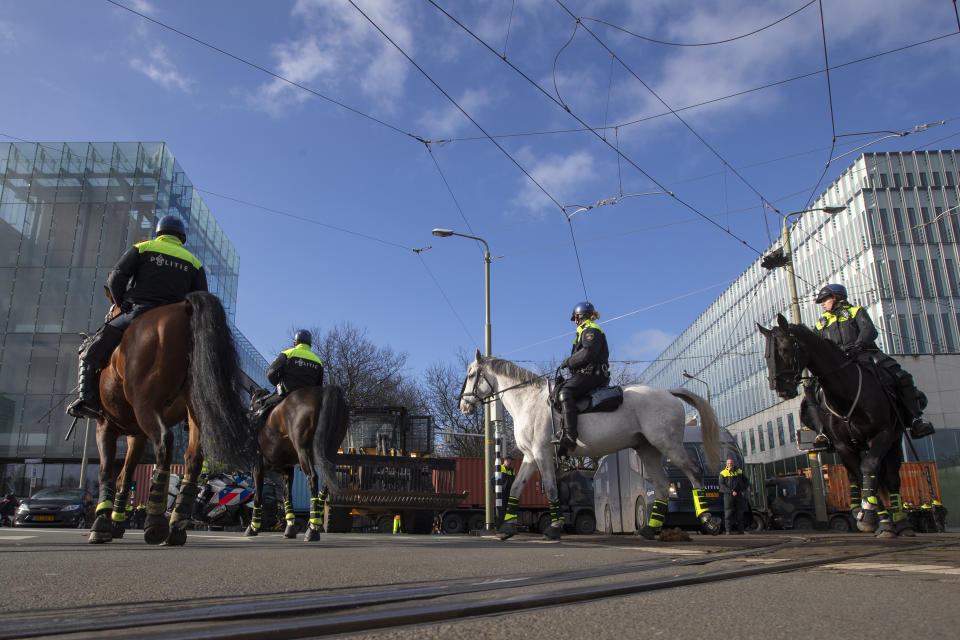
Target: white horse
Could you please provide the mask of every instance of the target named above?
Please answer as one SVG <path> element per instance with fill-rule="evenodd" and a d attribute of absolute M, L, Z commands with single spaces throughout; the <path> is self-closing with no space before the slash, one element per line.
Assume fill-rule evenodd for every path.
<path fill-rule="evenodd" d="M 650 540 L 657 535 L 666 518 L 669 483 L 662 467 L 662 457 L 667 457 L 684 472 L 692 484 L 695 510 L 704 531 L 715 535 L 719 532 L 720 520 L 712 516 L 707 507 L 702 483 L 683 446 L 685 411 L 680 399 L 696 408 L 701 417 L 704 449 L 708 465 L 715 470 L 720 467 L 719 428 L 716 416 L 709 404 L 701 397 L 682 389 L 668 391 L 644 385 L 623 386 L 624 402 L 616 411 L 588 413 L 580 416 L 577 446 L 569 455 L 598 457 L 632 447 L 639 455 L 655 491 L 654 502 L 648 523 L 637 532 Z M 497 393 L 514 420 L 515 442 L 524 455 L 522 464 L 514 479 L 500 532 L 504 541 L 516 533 L 516 509 L 522 490 L 536 468 L 540 470 L 542 480 L 550 505 L 552 523 L 545 533 L 548 538 L 559 539 L 563 529 L 556 479 L 553 422 L 545 379 L 506 360 L 482 356 L 477 349 L 476 358 L 468 367 L 460 398 L 460 410 L 469 415 L 483 402 Z"/>

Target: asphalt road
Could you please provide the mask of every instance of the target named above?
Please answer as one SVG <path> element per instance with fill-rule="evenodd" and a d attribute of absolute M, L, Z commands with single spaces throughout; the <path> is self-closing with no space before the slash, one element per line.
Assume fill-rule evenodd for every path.
<path fill-rule="evenodd" d="M 85 531 L 69 530 L 2 529 L 0 535 L 4 598 L 0 598 L 0 637 L 25 617 L 50 619 L 50 631 L 83 631 L 84 619 L 113 612 L 134 624 L 139 614 L 160 607 L 219 606 L 225 603 L 318 597 L 404 590 L 562 573 L 550 583 L 518 588 L 502 587 L 462 597 L 464 603 L 504 601 L 518 594 L 543 594 L 636 581 L 695 575 L 831 554 L 838 559 L 826 566 L 555 606 L 350 634 L 354 638 L 628 638 L 669 637 L 673 638 L 734 637 L 790 638 L 834 635 L 846 638 L 950 638 L 960 625 L 960 534 L 948 533 L 880 543 L 865 534 L 760 535 L 711 537 L 694 535 L 689 542 L 651 542 L 631 536 L 570 536 L 558 543 L 523 535 L 504 543 L 491 537 L 324 534 L 318 543 L 286 540 L 277 532 L 249 539 L 233 533 L 191 532 L 185 548 L 148 547 L 137 530 L 107 545 L 87 545 Z M 719 559 L 722 553 L 760 548 L 769 550 L 746 557 Z M 607 573 L 586 579 L 571 572 L 600 568 Z M 624 567 L 645 566 L 643 575 L 623 574 Z M 881 555 L 843 560 L 852 554 L 874 551 Z"/>

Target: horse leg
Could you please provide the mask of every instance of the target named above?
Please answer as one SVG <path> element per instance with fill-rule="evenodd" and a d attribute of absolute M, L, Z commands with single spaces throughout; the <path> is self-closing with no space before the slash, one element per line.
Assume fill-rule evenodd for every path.
<path fill-rule="evenodd" d="M 649 540 L 654 539 L 659 534 L 667 516 L 667 506 L 669 483 L 662 465 L 663 454 L 649 443 L 645 443 L 635 449 L 642 462 L 644 473 L 654 487 L 654 500 L 647 523 L 641 526 L 635 533 Z"/>
<path fill-rule="evenodd" d="M 170 474 L 170 466 L 173 452 L 174 438 L 172 429 L 164 425 L 156 410 L 152 407 L 139 404 L 134 408 L 138 423 L 153 441 L 157 462 L 152 475 L 147 507 L 147 515 L 144 527 L 144 539 L 149 544 L 158 545 L 165 541 L 170 532 L 169 524 L 165 516 Z"/>
<path fill-rule="evenodd" d="M 899 536 L 912 537 L 917 534 L 907 517 L 900 491 L 900 478 L 899 471 L 902 464 L 902 449 L 897 446 L 891 446 L 890 450 L 883 460 L 880 477 L 881 485 L 885 487 L 889 494 L 889 503 L 892 520 L 893 532 Z"/>
<path fill-rule="evenodd" d="M 548 500 L 551 523 L 544 533 L 545 537 L 552 540 L 559 540 L 562 536 L 564 523 L 564 519 L 559 499 L 555 462 L 552 448 L 536 452 L 535 457 L 537 465 L 541 473 L 541 481 Z M 511 497 L 515 489 L 511 488 Z"/>
<path fill-rule="evenodd" d="M 704 488 L 701 477 L 697 475 L 695 468 L 682 445 L 682 441 L 678 441 L 674 447 L 664 448 L 661 452 L 664 457 L 671 458 L 672 462 L 682 471 L 691 482 L 695 513 L 700 522 L 701 528 L 704 532 L 713 535 L 718 535 L 722 524 L 721 519 L 712 515 L 707 506 Z"/>
<path fill-rule="evenodd" d="M 284 537 L 290 539 L 296 538 L 297 532 L 297 526 L 292 501 L 292 490 L 294 475 L 294 466 L 289 466 L 284 473 L 284 510 L 286 525 L 284 532 Z"/>
<path fill-rule="evenodd" d="M 503 520 L 498 529 L 501 540 L 506 540 L 517 533 L 516 523 L 519 499 L 524 487 L 537 468 L 532 455 L 525 455 L 522 463 L 516 475 L 508 497 Z"/>
<path fill-rule="evenodd" d="M 100 458 L 99 485 L 99 497 L 95 512 L 96 517 L 91 529 L 88 539 L 88 543 L 97 544 L 109 542 L 113 539 L 110 517 L 113 507 L 116 476 L 114 468 L 115 464 L 117 432 L 112 424 L 104 420 L 97 420 L 96 438 Z"/>
<path fill-rule="evenodd" d="M 304 542 L 310 542 L 315 541 L 319 539 L 319 532 L 323 524 L 323 507 L 321 503 L 321 499 L 318 494 L 318 477 L 307 452 L 302 449 L 298 449 L 298 456 L 300 459 L 300 466 L 306 477 L 307 485 L 311 495 L 310 502 L 309 522 L 305 533 Z"/>
<path fill-rule="evenodd" d="M 880 503 L 877 495 L 878 489 L 878 480 L 877 475 L 881 463 L 897 436 L 897 432 L 893 429 L 887 429 L 876 436 L 871 443 L 861 462 L 860 467 L 863 481 L 861 506 L 862 510 L 858 515 L 857 524 L 858 529 L 863 532 L 873 532 L 877 530 L 880 519 L 879 515 Z"/>
<path fill-rule="evenodd" d="M 264 463 L 263 456 L 261 453 L 257 458 L 253 468 L 254 492 L 254 503 L 251 521 L 243 535 L 250 537 L 257 536 L 261 527 L 264 474 Z"/>
<path fill-rule="evenodd" d="M 203 463 L 203 454 L 201 449 L 199 428 L 193 416 L 193 412 L 188 411 L 188 429 L 189 437 L 188 446 L 184 456 L 185 466 L 185 471 L 175 503 L 170 516 L 169 531 L 162 544 L 173 546 L 181 546 L 185 544 L 187 536 L 186 528 L 191 521 L 200 487 L 198 481 Z M 171 435 L 172 441 L 172 429 L 168 429 Z M 168 455 L 172 458 L 172 449 Z"/>
<path fill-rule="evenodd" d="M 111 531 L 113 539 L 123 538 L 127 524 L 127 514 L 133 510 L 132 502 L 134 498 L 130 491 L 131 484 L 136 467 L 140 460 L 146 443 L 146 438 L 142 435 L 136 436 L 128 435 L 126 439 L 127 443 L 127 451 L 124 464 L 116 484 L 117 488 L 114 504 L 111 516 Z"/>

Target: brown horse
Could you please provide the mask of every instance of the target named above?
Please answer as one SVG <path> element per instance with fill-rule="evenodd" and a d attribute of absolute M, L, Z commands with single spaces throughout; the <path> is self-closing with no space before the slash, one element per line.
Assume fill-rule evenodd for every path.
<path fill-rule="evenodd" d="M 199 488 L 197 483 L 204 451 L 210 458 L 236 468 L 249 468 L 253 460 L 254 435 L 240 399 L 240 368 L 223 307 L 217 297 L 204 291 L 187 294 L 185 301 L 151 309 L 133 320 L 100 377 L 99 386 L 103 416 L 97 420 L 97 440 L 100 457 L 100 491 L 95 520 L 88 540 L 92 543 L 108 542 L 115 536 L 112 521 L 121 523 L 133 470 L 138 462 L 148 437 L 153 444 L 157 462 L 151 481 L 143 536 L 148 544 L 183 545 L 186 540 L 186 531 Z M 173 427 L 186 419 L 190 438 L 185 457 L 185 474 L 168 524 L 165 513 L 174 442 Z M 114 465 L 118 437 L 127 436 L 128 450 L 117 492 Z M 118 312 L 112 306 L 108 319 Z"/>
<path fill-rule="evenodd" d="M 284 479 L 284 510 L 287 523 L 283 536 L 294 539 L 297 533 L 292 504 L 292 487 L 295 465 L 299 464 L 306 477 L 311 496 L 309 521 L 304 540 L 308 542 L 317 540 L 323 523 L 324 503 L 330 489 L 338 488 L 334 458 L 348 428 L 348 413 L 342 389 L 334 384 L 323 387 L 315 386 L 300 388 L 290 393 L 268 416 L 259 433 L 260 454 L 253 467 L 255 487 L 253 518 L 244 535 L 256 536 L 260 528 L 264 471 L 271 470 L 282 472 Z M 266 390 L 252 393 L 251 406 Z M 318 479 L 315 466 L 321 471 L 322 483 L 318 493 Z"/>

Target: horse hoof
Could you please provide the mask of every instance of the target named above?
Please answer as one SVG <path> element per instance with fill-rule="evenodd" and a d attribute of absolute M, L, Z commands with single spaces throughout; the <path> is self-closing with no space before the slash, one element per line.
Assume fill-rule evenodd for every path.
<path fill-rule="evenodd" d="M 165 546 L 183 546 L 186 542 L 187 538 L 186 529 L 174 528 L 169 533 L 163 543 Z"/>
<path fill-rule="evenodd" d="M 517 532 L 516 525 L 511 522 L 505 522 L 499 527 L 498 532 L 500 535 L 500 540 L 506 540 L 514 536 Z"/>
<path fill-rule="evenodd" d="M 638 536 L 639 535 L 643 537 L 648 540 L 654 540 L 659 532 L 659 528 L 654 528 L 648 525 L 644 525 L 641 529 L 636 532 Z"/>
<path fill-rule="evenodd" d="M 88 543 L 94 544 L 98 544 L 107 543 L 112 541 L 112 535 L 109 531 L 105 532 L 93 530 L 91 530 L 88 537 Z"/>
<path fill-rule="evenodd" d="M 704 532 L 710 535 L 719 535 L 721 528 L 721 520 L 709 514 L 704 514 L 701 518 L 701 527 Z"/>
<path fill-rule="evenodd" d="M 311 526 L 306 529 L 304 538 L 304 542 L 313 542 L 319 540 L 320 536 L 318 531 Z"/>
<path fill-rule="evenodd" d="M 896 535 L 904 537 L 916 537 L 916 531 L 910 524 L 906 523 L 902 523 L 896 527 Z"/>
<path fill-rule="evenodd" d="M 125 528 L 123 525 L 113 522 L 111 525 L 111 532 L 113 539 L 119 539 L 123 537 L 125 532 Z"/>
<path fill-rule="evenodd" d="M 897 537 L 896 532 L 891 529 L 883 529 L 876 532 L 875 537 L 879 539 L 892 539 Z"/>
<path fill-rule="evenodd" d="M 563 525 L 561 520 L 560 524 L 551 524 L 544 532 L 544 536 L 548 539 L 553 540 L 557 540 L 561 539 L 563 532 Z"/>
<path fill-rule="evenodd" d="M 291 539 L 295 539 L 298 533 L 296 524 L 294 523 L 287 524 L 283 534 L 285 538 Z"/>
<path fill-rule="evenodd" d="M 161 525 L 147 525 L 144 531 L 144 539 L 147 544 L 158 545 L 165 541 L 170 532 L 168 524 L 165 522 Z"/>
<path fill-rule="evenodd" d="M 258 535 L 258 530 L 253 528 L 250 524 L 245 531 L 244 536 L 250 537 L 254 537 Z"/>
<path fill-rule="evenodd" d="M 856 524 L 859 531 L 869 533 L 877 531 L 879 524 L 879 516 L 874 510 L 862 510 L 857 516 Z"/>

